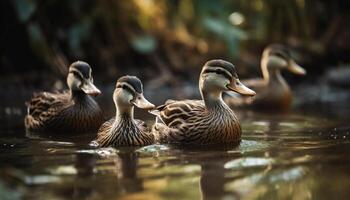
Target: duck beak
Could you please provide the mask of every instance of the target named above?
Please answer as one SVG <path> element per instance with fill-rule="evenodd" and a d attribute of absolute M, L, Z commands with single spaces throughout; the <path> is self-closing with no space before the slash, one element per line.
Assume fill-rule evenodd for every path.
<path fill-rule="evenodd" d="M 241 83 L 239 79 L 237 79 L 239 78 L 235 79 L 235 81 L 232 81 L 231 84 L 227 85 L 227 88 L 231 91 L 237 92 L 238 93 L 242 95 L 249 96 L 255 96 L 256 94 L 257 93 L 247 87 Z"/>
<path fill-rule="evenodd" d="M 93 96 L 97 96 L 102 93 L 101 92 L 91 81 L 85 81 L 81 87 L 82 90 L 87 94 Z"/>
<path fill-rule="evenodd" d="M 298 75 L 306 75 L 306 70 L 297 64 L 294 60 L 290 60 L 289 63 L 288 67 L 287 68 L 289 71 Z"/>
<path fill-rule="evenodd" d="M 145 98 L 143 95 L 144 94 L 137 94 L 139 95 L 135 98 L 136 99 L 132 101 L 132 104 L 139 108 L 143 109 L 150 110 L 155 108 L 155 105 L 151 103 L 146 99 Z"/>

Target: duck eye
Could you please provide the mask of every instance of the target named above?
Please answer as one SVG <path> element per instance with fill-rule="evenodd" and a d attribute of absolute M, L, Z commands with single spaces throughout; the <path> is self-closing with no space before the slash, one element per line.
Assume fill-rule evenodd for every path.
<path fill-rule="evenodd" d="M 286 56 L 281 53 L 275 53 L 275 56 L 279 57 L 283 59 L 286 59 Z"/>
<path fill-rule="evenodd" d="M 75 76 L 73 77 L 80 79 L 78 80 L 82 80 L 82 79 L 81 75 L 77 72 L 75 71 L 71 71 L 71 73 Z"/>

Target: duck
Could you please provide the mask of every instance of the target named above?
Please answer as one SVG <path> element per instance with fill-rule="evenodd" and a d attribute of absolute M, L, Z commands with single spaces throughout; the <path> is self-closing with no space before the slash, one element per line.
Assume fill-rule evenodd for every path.
<path fill-rule="evenodd" d="M 146 146 L 154 143 L 154 137 L 147 125 L 143 120 L 134 119 L 134 106 L 142 109 L 149 110 L 154 109 L 155 105 L 149 102 L 143 95 L 143 85 L 139 78 L 135 76 L 127 76 L 122 77 L 117 80 L 115 89 L 113 95 L 113 99 L 116 109 L 116 116 L 102 124 L 98 131 L 96 139 L 90 143 L 90 146 L 99 147 L 121 147 Z"/>
<path fill-rule="evenodd" d="M 25 127 L 28 133 L 42 133 L 75 134 L 96 132 L 100 126 L 104 121 L 103 113 L 96 101 L 92 98 L 102 93 L 93 83 L 92 70 L 88 63 L 81 61 L 75 61 L 69 67 L 69 71 L 67 77 L 67 84 L 69 89 L 60 93 L 58 92 L 55 93 L 45 92 L 36 93 L 30 101 L 26 103 L 27 107 L 27 114 L 25 117 Z"/>
<path fill-rule="evenodd" d="M 285 111 L 289 110 L 292 102 L 293 96 L 290 88 L 288 84 L 281 74 L 281 70 L 286 70 L 297 75 L 306 75 L 306 70 L 296 63 L 292 57 L 289 49 L 287 46 L 279 44 L 273 44 L 266 47 L 262 53 L 261 64 L 262 78 L 243 80 L 242 81 L 246 86 L 253 89 L 258 94 L 253 98 L 248 98 L 237 95 L 230 96 L 226 95 L 223 99 L 232 107 L 250 107 L 258 109 L 271 110 L 278 110 Z"/>
<path fill-rule="evenodd" d="M 243 95 L 254 96 L 256 93 L 241 83 L 238 77 L 235 66 L 231 63 L 227 61 L 219 59 L 214 59 L 206 62 L 202 68 L 199 80 L 199 88 L 202 100 L 169 100 L 150 112 L 156 116 L 156 121 L 152 129 L 155 139 L 158 143 L 162 143 L 178 145 L 192 145 L 197 146 L 223 144 L 234 144 L 239 143 L 242 131 L 239 121 L 235 114 L 222 99 L 222 92 L 235 92 Z"/>

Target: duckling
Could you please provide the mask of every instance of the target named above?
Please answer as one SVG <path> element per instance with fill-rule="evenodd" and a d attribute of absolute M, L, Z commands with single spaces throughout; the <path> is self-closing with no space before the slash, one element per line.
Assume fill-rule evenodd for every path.
<path fill-rule="evenodd" d="M 292 100 L 292 94 L 291 90 L 289 86 L 281 74 L 281 70 L 287 70 L 295 74 L 300 75 L 305 75 L 306 71 L 293 60 L 290 53 L 289 49 L 285 46 L 277 44 L 273 44 L 265 48 L 262 55 L 261 63 L 261 67 L 263 78 L 246 80 L 241 81 L 247 86 L 251 88 L 258 93 L 254 98 L 239 97 L 237 96 L 229 97 L 225 96 L 224 98 L 228 105 L 233 106 L 252 106 L 255 108 L 267 109 L 282 110 L 288 110 L 291 104 Z"/>
<path fill-rule="evenodd" d="M 102 125 L 98 131 L 97 137 L 95 141 L 92 141 L 91 146 L 101 147 L 114 146 L 143 146 L 151 144 L 154 142 L 154 138 L 146 124 L 146 123 L 140 120 L 134 119 L 134 106 L 143 109 L 150 110 L 156 107 L 146 99 L 143 94 L 143 86 L 141 82 L 137 77 L 133 76 L 123 76 L 117 80 L 116 87 L 113 95 L 113 99 L 116 107 L 116 116 L 102 124 Z"/>
<path fill-rule="evenodd" d="M 27 104 L 27 108 L 28 112 L 25 118 L 25 127 L 28 132 L 41 132 L 58 133 L 63 134 L 68 132 L 71 133 L 78 133 L 95 132 L 104 121 L 103 114 L 98 104 L 91 96 L 98 96 L 101 92 L 93 83 L 92 70 L 89 64 L 81 61 L 78 61 L 71 64 L 69 68 L 69 72 L 67 78 L 67 83 L 69 90 L 62 93 L 56 93 L 42 92 L 34 95 L 34 96 Z"/>
<path fill-rule="evenodd" d="M 181 101 L 169 100 L 164 104 L 151 111 L 151 113 L 157 116 L 155 125 L 153 127 L 152 131 L 157 141 L 161 143 L 168 143 L 184 145 L 203 145 L 226 144 L 239 143 L 242 130 L 240 124 L 235 114 L 225 103 L 222 98 L 223 91 L 233 91 L 243 95 L 254 96 L 255 92 L 242 84 L 239 79 L 234 65 L 229 62 L 222 60 L 210 60 L 204 65 L 200 74 L 199 85 L 202 100 L 183 100 Z"/>

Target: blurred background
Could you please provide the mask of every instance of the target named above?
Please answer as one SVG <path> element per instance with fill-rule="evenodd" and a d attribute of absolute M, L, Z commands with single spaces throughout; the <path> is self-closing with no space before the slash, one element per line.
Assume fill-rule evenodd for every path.
<path fill-rule="evenodd" d="M 350 1 L 342 0 L 0 0 L 0 199 L 56 199 L 145 199 L 292 199 L 349 199 L 350 175 L 350 122 Z M 94 150 L 87 147 L 88 138 L 79 137 L 32 139 L 25 137 L 23 119 L 27 112 L 25 102 L 29 100 L 34 92 L 66 89 L 66 78 L 69 64 L 77 60 L 87 61 L 93 68 L 94 83 L 104 93 L 96 98 L 108 118 L 116 112 L 111 96 L 117 79 L 126 74 L 138 76 L 144 84 L 145 97 L 158 106 L 167 99 L 199 98 L 198 77 L 202 66 L 206 61 L 216 58 L 228 60 L 236 66 L 240 79 L 261 77 L 260 66 L 261 53 L 266 46 L 273 43 L 286 44 L 292 51 L 292 57 L 307 70 L 307 76 L 298 76 L 282 71 L 295 96 L 291 113 L 274 115 L 234 109 L 243 127 L 242 143 L 236 148 L 228 151 L 196 151 L 153 146 L 130 152 L 120 150 Z M 155 118 L 145 111 L 135 108 L 135 117 L 153 122 Z"/>
<path fill-rule="evenodd" d="M 1 20 L 0 89 L 4 91 L 0 95 L 3 100 L 13 102 L 13 96 L 21 95 L 28 100 L 33 91 L 62 89 L 66 88 L 66 77 L 69 64 L 77 60 L 87 61 L 93 67 L 93 74 L 96 85 L 106 92 L 103 98 L 111 99 L 111 92 L 118 77 L 127 74 L 137 76 L 143 81 L 147 96 L 157 104 L 168 98 L 181 98 L 198 97 L 198 75 L 202 66 L 207 60 L 215 58 L 225 59 L 235 64 L 241 79 L 260 76 L 260 59 L 263 48 L 272 43 L 281 43 L 289 46 L 296 61 L 308 71 L 307 77 L 298 77 L 289 73 L 284 74 L 297 96 L 301 96 L 300 104 L 348 99 L 350 80 L 350 29 L 349 2 L 338 0 L 331 1 L 317 0 L 249 0 L 223 0 L 219 1 L 203 0 L 138 0 L 122 1 L 102 0 L 98 1 L 88 0 L 77 0 L 73 1 L 63 0 L 6 0 L 0 2 Z M 11 109 L 3 112 L 14 113 Z"/>

